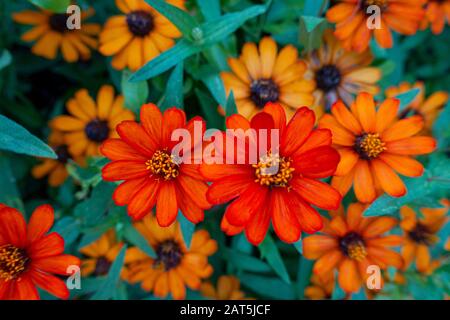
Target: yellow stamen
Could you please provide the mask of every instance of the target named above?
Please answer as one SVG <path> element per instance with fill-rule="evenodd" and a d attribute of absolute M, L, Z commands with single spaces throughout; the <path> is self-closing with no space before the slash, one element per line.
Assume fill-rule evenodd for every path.
<path fill-rule="evenodd" d="M 0 279 L 5 279 L 3 280 L 8 281 L 16 279 L 26 270 L 29 260 L 24 250 L 18 248 L 12 245 L 8 244 L 6 245 L 0 246 Z"/>
<path fill-rule="evenodd" d="M 381 139 L 378 133 L 366 133 L 356 139 L 355 148 L 361 157 L 367 160 L 375 158 L 379 156 L 382 152 L 386 150 L 385 143 Z"/>
<path fill-rule="evenodd" d="M 179 168 L 178 164 L 174 161 L 174 157 L 165 150 L 157 150 L 150 161 L 149 159 L 146 163 L 147 169 L 152 171 L 153 174 L 158 175 L 162 177 L 166 180 L 169 180 L 175 178 L 179 175 Z"/>
<path fill-rule="evenodd" d="M 259 162 L 252 167 L 256 169 L 255 174 L 256 177 L 255 182 L 259 183 L 264 186 L 273 187 L 271 186 L 280 187 L 286 187 L 290 190 L 290 186 L 288 184 L 292 177 L 295 169 L 291 167 L 292 161 L 288 158 L 281 157 L 278 155 L 273 155 L 270 151 L 267 155 L 261 157 Z M 271 172 L 276 169 L 278 171 Z"/>
<path fill-rule="evenodd" d="M 347 248 L 347 251 L 348 257 L 354 260 L 361 261 L 367 256 L 367 252 L 364 245 L 361 241 L 356 241 L 354 242 L 349 244 Z"/>

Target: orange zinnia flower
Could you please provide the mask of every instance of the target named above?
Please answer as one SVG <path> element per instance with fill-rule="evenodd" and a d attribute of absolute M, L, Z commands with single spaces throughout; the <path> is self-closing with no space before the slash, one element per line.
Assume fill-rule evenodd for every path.
<path fill-rule="evenodd" d="M 427 208 L 423 208 L 420 210 L 423 216 L 423 218 L 418 217 L 413 209 L 405 206 L 400 209 L 402 220 L 399 224 L 405 233 L 405 243 L 402 249 L 402 255 L 405 261 L 404 270 L 406 270 L 415 258 L 415 262 L 416 268 L 419 272 L 427 274 L 431 273 L 433 269 L 431 256 L 430 249 L 440 240 L 436 234 L 444 225 L 448 220 L 447 215 L 449 207 L 449 202 L 444 202 L 445 207 L 435 209 Z"/>
<path fill-rule="evenodd" d="M 27 226 L 26 222 L 21 213 L 15 209 L 0 204 L 0 300 L 31 300 L 40 299 L 36 286 L 59 298 L 66 299 L 70 296 L 64 281 L 52 274 L 67 275 L 69 265 L 80 266 L 79 258 L 64 254 L 64 239 L 55 232 L 47 234 L 54 222 L 54 215 L 53 208 L 48 205 L 39 206 L 33 213 Z"/>
<path fill-rule="evenodd" d="M 393 97 L 417 87 L 420 91 L 416 97 L 410 105 L 409 104 L 402 113 L 401 117 L 411 114 L 420 116 L 425 120 L 424 131 L 428 133 L 431 131 L 434 122 L 448 101 L 448 93 L 444 91 L 439 91 L 432 94 L 427 98 L 425 96 L 425 91 L 424 82 L 419 81 L 412 85 L 406 82 L 401 83 L 398 87 L 390 87 L 385 91 L 386 97 Z"/>
<path fill-rule="evenodd" d="M 259 42 L 259 49 L 254 42 L 244 44 L 240 58 L 228 58 L 228 64 L 233 72 L 222 72 L 221 76 L 228 96 L 232 90 L 236 103 L 237 111 L 246 118 L 250 119 L 256 113 L 261 111 L 268 102 L 279 103 L 285 108 L 288 119 L 291 118 L 298 106 L 311 106 L 314 100 L 312 93 L 315 88 L 314 81 L 305 79 L 306 63 L 298 58 L 298 50 L 290 44 L 279 51 L 276 43 L 271 37 L 265 37 Z"/>
<path fill-rule="evenodd" d="M 370 51 L 366 51 L 360 54 L 352 52 L 348 52 L 344 51 L 339 41 L 333 35 L 330 29 L 324 33 L 324 42 L 320 48 L 311 52 L 307 60 L 309 69 L 307 76 L 315 80 L 317 88 L 314 92 L 315 100 L 316 104 L 328 111 L 337 100 L 341 100 L 349 106 L 354 100 L 354 95 L 362 91 L 368 92 L 375 95 L 379 92 L 379 88 L 376 84 L 380 79 L 382 75 L 381 70 L 375 67 L 370 67 L 373 57 Z"/>
<path fill-rule="evenodd" d="M 311 300 L 316 300 L 331 299 L 333 293 L 335 281 L 333 272 L 328 272 L 330 273 L 324 275 L 312 274 L 310 281 L 311 282 L 310 286 L 306 287 L 304 293 L 307 298 Z"/>
<path fill-rule="evenodd" d="M 82 22 L 94 14 L 94 10 L 90 9 L 81 13 L 81 29 L 68 29 L 67 26 L 68 15 L 64 13 L 54 13 L 43 10 L 39 12 L 31 10 L 27 10 L 13 14 L 14 21 L 23 24 L 35 26 L 32 29 L 22 35 L 21 40 L 28 42 L 38 41 L 33 46 L 31 50 L 34 54 L 51 60 L 55 59 L 60 48 L 62 53 L 64 60 L 71 63 L 80 60 L 88 60 L 91 56 L 91 49 L 97 49 L 98 41 L 94 38 L 100 31 L 100 24 Z"/>
<path fill-rule="evenodd" d="M 240 289 L 240 283 L 239 279 L 233 276 L 229 275 L 223 275 L 218 278 L 217 283 L 217 290 L 211 282 L 206 282 L 202 283 L 200 290 L 203 296 L 209 299 L 218 300 L 242 300 L 245 298 L 245 294 Z"/>
<path fill-rule="evenodd" d="M 158 107 L 152 104 L 142 106 L 140 116 L 141 124 L 131 121 L 125 121 L 118 125 L 116 129 L 120 137 L 119 139 L 109 139 L 101 146 L 101 153 L 113 161 L 103 168 L 102 175 L 105 181 L 117 181 L 126 180 L 114 192 L 113 199 L 117 205 L 127 205 L 129 215 L 134 219 L 142 219 L 156 204 L 156 216 L 161 226 L 168 226 L 175 222 L 179 208 L 189 221 L 197 223 L 204 219 L 204 210 L 211 207 L 206 198 L 207 184 L 198 172 L 198 164 L 182 162 L 178 163 L 172 154 L 172 148 L 178 143 L 171 140 L 172 131 L 183 128 L 191 132 L 191 138 L 196 136 L 193 132 L 195 122 L 201 123 L 202 134 L 199 138 L 203 137 L 206 126 L 202 118 L 196 117 L 186 123 L 186 116 L 183 110 L 171 107 L 162 114 Z M 189 149 L 193 150 L 201 140 L 190 144 Z M 194 156 L 194 152 L 190 153 Z"/>
<path fill-rule="evenodd" d="M 339 0 L 338 3 L 327 11 L 326 16 L 329 21 L 336 24 L 336 29 L 335 33 L 336 37 L 342 41 L 344 49 L 362 52 L 368 48 L 370 40 L 373 34 L 378 44 L 383 48 L 391 48 L 393 44 L 391 29 L 403 35 L 411 35 L 415 34 L 424 15 L 423 4 L 425 0 L 412 0 L 408 1 L 390 0 Z M 373 29 L 369 29 L 368 23 L 371 23 L 373 12 L 367 13 L 368 6 L 376 5 L 380 10 L 380 14 L 378 17 L 380 22 L 379 29 L 375 24 Z"/>
<path fill-rule="evenodd" d="M 142 221 L 135 224 L 136 229 L 142 234 L 153 248 L 156 254 L 156 258 L 152 258 L 137 248 L 130 248 L 127 252 L 125 260 L 126 265 L 125 269 L 126 277 L 130 283 L 141 283 L 141 287 L 146 291 L 153 292 L 156 297 L 163 298 L 170 293 L 174 299 L 184 299 L 186 295 L 186 286 L 194 290 L 198 290 L 201 284 L 201 280 L 210 276 L 213 272 L 213 268 L 208 262 L 208 257 L 214 254 L 217 250 L 217 245 L 216 241 L 210 238 L 209 233 L 205 230 L 199 230 L 194 233 L 189 247 L 186 246 L 177 221 L 169 227 L 165 228 L 160 227 L 154 216 L 148 215 Z"/>
<path fill-rule="evenodd" d="M 446 24 L 450 23 L 450 0 L 428 0 L 425 10 L 426 11 L 424 20 L 422 20 L 421 27 L 422 30 L 427 28 L 431 23 L 431 31 L 435 34 L 440 34 L 444 29 Z"/>
<path fill-rule="evenodd" d="M 70 153 L 66 144 L 65 145 L 64 137 L 62 133 L 58 131 L 52 131 L 48 139 L 49 144 L 54 150 L 58 158 L 56 159 L 46 159 L 41 163 L 33 167 L 32 172 L 33 177 L 38 179 L 42 178 L 48 174 L 48 182 L 50 186 L 55 187 L 59 186 L 64 183 L 68 176 L 66 165 L 69 160 L 73 158 Z M 84 159 L 79 157 L 76 159 L 74 159 L 76 162 L 82 164 Z"/>
<path fill-rule="evenodd" d="M 423 174 L 423 165 L 409 156 L 431 153 L 436 148 L 436 142 L 432 137 L 414 136 L 425 126 L 422 118 L 418 116 L 413 116 L 407 119 L 398 120 L 397 116 L 399 105 L 399 100 L 391 98 L 386 100 L 376 109 L 373 97 L 367 93 L 361 93 L 349 110 L 341 101 L 332 106 L 332 115 L 328 114 L 324 115 L 318 124 L 320 128 L 329 128 L 333 134 L 333 143 L 341 155 L 341 160 L 332 181 L 332 185 L 345 195 L 353 184 L 355 194 L 359 202 L 370 203 L 383 191 L 394 197 L 403 196 L 406 192 L 405 186 L 397 173 L 411 177 L 416 177 Z"/>
<path fill-rule="evenodd" d="M 124 243 L 117 241 L 115 231 L 111 229 L 94 242 L 78 250 L 88 258 L 82 260 L 82 264 L 81 269 L 82 275 L 86 277 L 92 274 L 95 276 L 102 276 L 108 274 L 110 268 L 120 251 Z"/>
<path fill-rule="evenodd" d="M 125 120 L 134 120 L 134 115 L 132 111 L 125 108 L 124 103 L 124 97 L 120 95 L 115 98 L 114 87 L 107 85 L 103 85 L 99 90 L 96 101 L 91 97 L 86 89 L 82 89 L 75 93 L 75 97 L 69 100 L 66 105 L 68 111 L 71 115 L 59 115 L 50 122 L 50 127 L 64 133 L 64 139 L 69 151 L 74 157 L 95 156 L 99 155 L 99 146 L 108 138 L 113 138 L 118 136 L 115 130 L 116 125 Z"/>
<path fill-rule="evenodd" d="M 175 45 L 175 39 L 181 36 L 180 32 L 172 22 L 171 22 L 143 0 L 116 0 L 116 5 L 124 15 L 117 15 L 110 18 L 106 23 L 103 30 L 100 35 L 100 46 L 99 51 L 106 56 L 114 56 L 112 60 L 112 66 L 116 69 L 121 70 L 127 67 L 133 71 L 135 71 L 154 58 L 162 52 L 167 50 Z M 185 0 L 166 0 L 166 2 L 179 8 L 185 10 L 184 4 Z"/>
<path fill-rule="evenodd" d="M 317 260 L 313 267 L 313 272 L 319 276 L 326 275 L 334 269 L 338 269 L 338 283 L 345 292 L 357 292 L 366 280 L 368 276 L 367 267 L 371 265 L 376 265 L 383 270 L 390 266 L 401 268 L 403 263 L 401 255 L 387 247 L 396 246 L 402 244 L 402 237 L 398 235 L 382 235 L 397 225 L 397 220 L 391 217 L 364 218 L 362 214 L 365 208 L 363 204 L 355 203 L 348 206 L 347 216 L 340 212 L 330 212 L 332 219 L 326 222 L 321 235 L 314 235 L 307 237 L 303 240 L 303 253 L 305 258 Z"/>
<path fill-rule="evenodd" d="M 329 130 L 314 130 L 315 117 L 314 112 L 306 107 L 300 108 L 286 126 L 286 117 L 283 107 L 278 104 L 268 103 L 261 113 L 256 114 L 250 121 L 237 114 L 228 118 L 226 122 L 228 129 L 256 129 L 267 129 L 269 136 L 272 129 L 279 130 L 280 148 L 278 155 L 274 150 L 262 150 L 266 152 L 258 159 L 258 164 L 201 164 L 200 171 L 206 179 L 213 182 L 207 193 L 208 200 L 214 204 L 225 203 L 234 200 L 227 208 L 222 223 L 222 229 L 229 235 L 236 234 L 244 230 L 250 242 L 257 245 L 265 238 L 271 219 L 276 233 L 283 241 L 291 243 L 299 240 L 302 231 L 313 234 L 322 228 L 322 220 L 320 215 L 311 205 L 326 209 L 335 209 L 340 205 L 341 195 L 327 184 L 318 180 L 333 174 L 339 161 L 339 155 L 331 146 L 331 134 Z M 245 139 L 245 146 L 239 142 L 234 157 L 240 154 L 249 155 L 249 150 L 256 149 L 260 139 Z M 278 164 L 277 174 L 264 173 L 274 163 Z M 224 151 L 219 148 L 218 152 L 227 157 Z"/>

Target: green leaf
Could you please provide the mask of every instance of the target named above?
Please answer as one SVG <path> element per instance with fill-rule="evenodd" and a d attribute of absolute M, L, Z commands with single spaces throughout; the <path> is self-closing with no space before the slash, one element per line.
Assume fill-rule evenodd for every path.
<path fill-rule="evenodd" d="M 0 71 L 4 68 L 8 66 L 12 61 L 12 57 L 9 51 L 5 49 L 4 49 L 0 57 Z"/>
<path fill-rule="evenodd" d="M 183 10 L 164 1 L 160 0 L 144 0 L 152 7 L 163 15 L 175 25 L 183 34 L 187 39 L 191 38 L 193 29 L 199 26 L 195 20 L 190 14 Z"/>
<path fill-rule="evenodd" d="M 84 201 L 78 204 L 74 209 L 73 214 L 81 220 L 84 225 L 94 225 L 100 222 L 105 219 L 104 215 L 112 204 L 112 195 L 116 186 L 115 184 L 102 181 L 93 189 L 90 197 Z"/>
<path fill-rule="evenodd" d="M 129 80 L 131 76 L 131 72 L 127 69 L 122 72 L 121 85 L 122 93 L 125 99 L 125 106 L 129 109 L 133 111 L 134 113 L 138 113 L 142 105 L 144 105 L 147 101 L 149 93 L 149 89 L 148 85 L 146 81 L 136 82 L 130 82 Z"/>
<path fill-rule="evenodd" d="M 110 299 L 116 290 L 117 285 L 119 284 L 121 272 L 124 262 L 125 255 L 127 247 L 125 244 L 120 251 L 118 255 L 112 264 L 106 279 L 100 286 L 95 294 L 90 298 L 93 300 L 105 300 Z"/>
<path fill-rule="evenodd" d="M 13 173 L 11 165 L 12 165 L 10 157 L 0 152 L 0 202 L 9 206 L 19 209 L 23 212 L 23 205 L 16 182 L 16 178 Z"/>
<path fill-rule="evenodd" d="M 131 76 L 130 81 L 133 82 L 146 80 L 150 78 L 154 77 L 168 70 L 185 59 L 196 53 L 200 52 L 203 48 L 200 46 L 196 46 L 192 44 L 186 39 L 181 39 L 175 46 L 168 50 L 162 53 L 152 60 L 148 62 L 140 69 Z"/>
<path fill-rule="evenodd" d="M 296 250 L 301 254 L 303 254 L 302 238 L 301 240 L 300 238 L 300 240 L 296 242 L 293 244 Z"/>
<path fill-rule="evenodd" d="M 38 157 L 56 159 L 57 157 L 53 149 L 27 131 L 26 129 L 9 119 L 1 115 L 0 116 L 0 149 Z"/>
<path fill-rule="evenodd" d="M 209 90 L 219 105 L 224 106 L 226 106 L 227 102 L 227 99 L 224 85 L 222 80 L 218 74 L 216 73 L 206 73 L 201 76 L 201 79 L 206 86 Z"/>
<path fill-rule="evenodd" d="M 269 264 L 275 272 L 277 274 L 287 283 L 290 283 L 290 279 L 283 261 L 280 254 L 279 250 L 271 236 L 267 235 L 262 243 L 258 247 L 261 253 L 261 256 L 266 259 Z"/>
<path fill-rule="evenodd" d="M 328 0 L 306 0 L 305 2 L 303 11 L 305 15 L 316 16 L 318 16 L 326 7 Z"/>
<path fill-rule="evenodd" d="M 295 299 L 295 295 L 293 287 L 277 278 L 267 277 L 249 274 L 244 273 L 240 275 L 239 279 L 243 285 L 249 288 L 262 296 L 276 299 L 291 300 Z"/>
<path fill-rule="evenodd" d="M 156 254 L 153 249 L 149 244 L 147 240 L 136 230 L 132 224 L 128 223 L 125 228 L 123 234 L 125 239 L 137 247 L 144 252 L 149 256 L 153 258 L 156 258 Z"/>
<path fill-rule="evenodd" d="M 300 256 L 299 259 L 299 263 L 297 275 L 297 292 L 299 300 L 304 298 L 304 293 L 305 289 L 309 284 L 314 262 L 315 261 L 306 259 L 304 256 Z"/>
<path fill-rule="evenodd" d="M 237 107 L 235 102 L 233 90 L 232 92 L 231 90 L 225 107 L 226 118 L 234 114 L 237 114 Z"/>
<path fill-rule="evenodd" d="M 263 262 L 261 260 L 235 250 L 225 249 L 223 251 L 224 259 L 229 262 L 237 268 L 241 270 L 255 272 L 259 273 L 268 272 L 272 270 L 270 266 Z"/>
<path fill-rule="evenodd" d="M 303 46 L 307 53 L 315 49 L 319 48 L 322 42 L 322 36 L 324 31 L 327 27 L 327 23 L 325 19 L 312 16 L 300 16 L 300 29 L 299 34 L 300 38 L 300 42 Z"/>
<path fill-rule="evenodd" d="M 55 226 L 53 227 L 52 231 L 56 232 L 63 237 L 65 247 L 67 248 L 77 239 L 80 234 L 80 222 L 72 217 L 68 217 L 68 216 L 62 218 L 56 222 Z"/>
<path fill-rule="evenodd" d="M 188 248 L 190 247 L 191 242 L 195 229 L 195 224 L 191 223 L 180 211 L 178 214 L 178 221 L 179 221 L 182 234 L 185 243 Z"/>
<path fill-rule="evenodd" d="M 70 0 L 28 0 L 32 3 L 44 9 L 57 13 L 65 13 L 67 10 L 68 6 L 70 6 L 71 2 Z"/>
<path fill-rule="evenodd" d="M 419 94 L 420 90 L 419 88 L 414 88 L 412 89 L 407 91 L 396 96 L 394 97 L 400 100 L 400 105 L 399 109 L 400 111 L 405 109 L 409 104 L 413 102 L 417 95 Z"/>
<path fill-rule="evenodd" d="M 212 21 L 207 22 L 201 25 L 202 36 L 196 42 L 203 45 L 209 45 L 223 40 L 245 23 L 248 20 L 265 13 L 268 7 L 268 4 L 264 5 L 256 5 L 248 8 L 239 12 L 223 15 L 220 19 Z"/>
<path fill-rule="evenodd" d="M 168 80 L 162 103 L 160 105 L 161 112 L 171 107 L 175 107 L 183 109 L 184 105 L 183 96 L 184 98 L 183 89 L 183 67 L 184 65 L 182 60 L 175 68 L 172 72 Z"/>
<path fill-rule="evenodd" d="M 197 3 L 203 16 L 204 16 L 207 21 L 211 21 L 216 19 L 220 17 L 221 13 L 220 6 L 220 0 L 197 0 Z"/>

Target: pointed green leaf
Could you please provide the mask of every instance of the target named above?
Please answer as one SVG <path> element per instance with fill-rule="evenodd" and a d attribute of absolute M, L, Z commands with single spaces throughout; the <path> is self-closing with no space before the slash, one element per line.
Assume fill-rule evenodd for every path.
<path fill-rule="evenodd" d="M 210 21 L 215 20 L 220 17 L 221 13 L 220 6 L 220 0 L 197 0 L 197 3 L 203 16 L 204 16 L 207 21 Z"/>
<path fill-rule="evenodd" d="M 224 259 L 229 262 L 237 268 L 241 270 L 254 272 L 258 272 L 262 273 L 265 272 L 269 272 L 272 270 L 270 266 L 259 259 L 249 255 L 240 252 L 236 250 L 224 249 L 223 253 L 224 255 Z"/>
<path fill-rule="evenodd" d="M 111 267 L 106 278 L 98 288 L 97 292 L 90 298 L 93 300 L 105 300 L 110 299 L 116 290 L 116 288 L 120 280 L 121 271 L 124 263 L 124 260 L 127 247 L 125 244 L 120 251 L 118 255 L 111 266 Z"/>
<path fill-rule="evenodd" d="M 162 0 L 145 0 L 147 3 L 173 23 L 183 34 L 186 38 L 191 38 L 193 29 L 199 26 L 195 20 L 190 14 L 185 11 Z"/>
<path fill-rule="evenodd" d="M 276 299 L 291 300 L 295 299 L 295 295 L 293 287 L 285 282 L 277 278 L 261 276 L 244 273 L 239 276 L 239 279 L 243 285 L 249 288 L 262 296 Z"/>
<path fill-rule="evenodd" d="M 183 239 L 187 247 L 189 248 L 191 243 L 192 238 L 195 231 L 195 225 L 186 218 L 183 213 L 179 212 L 178 215 L 178 221 L 179 221 Z"/>
<path fill-rule="evenodd" d="M 153 258 L 156 258 L 156 254 L 153 249 L 149 244 L 147 240 L 140 234 L 132 224 L 128 223 L 125 227 L 123 235 L 126 240 L 137 247 L 144 252 L 149 256 Z"/>
<path fill-rule="evenodd" d="M 183 72 L 183 61 L 181 61 L 175 68 L 172 72 L 168 80 L 163 100 L 160 106 L 161 112 L 171 107 L 175 107 L 183 109 L 184 105 L 184 101 L 183 100 L 184 96 L 183 91 L 183 81 L 184 77 Z"/>
<path fill-rule="evenodd" d="M 12 61 L 12 57 L 9 51 L 5 49 L 2 52 L 1 56 L 0 54 L 0 71 L 4 68 L 8 66 Z"/>
<path fill-rule="evenodd" d="M 56 159 L 57 156 L 51 147 L 50 147 L 29 132 L 24 128 L 11 120 L 1 115 L 0 116 L 0 149 L 38 157 Z"/>
<path fill-rule="evenodd" d="M 68 6 L 70 6 L 71 2 L 70 0 L 28 0 L 32 3 L 44 9 L 57 13 L 65 13 L 67 10 Z"/>
<path fill-rule="evenodd" d="M 327 27 L 327 23 L 325 19 L 312 16 L 300 16 L 300 29 L 299 34 L 300 38 L 300 42 L 303 46 L 307 52 L 309 52 L 315 49 L 319 48 L 322 42 L 322 36 L 324 31 Z"/>
<path fill-rule="evenodd" d="M 233 90 L 232 92 L 231 90 L 225 107 L 225 112 L 227 117 L 228 117 L 234 114 L 237 114 L 237 107 L 235 102 Z"/>
<path fill-rule="evenodd" d="M 142 105 L 146 103 L 149 93 L 149 89 L 147 81 L 135 82 L 129 82 L 132 73 L 127 69 L 122 72 L 121 85 L 122 93 L 124 97 L 125 101 L 125 106 L 129 109 L 133 111 L 134 113 L 138 113 Z"/>
<path fill-rule="evenodd" d="M 264 240 L 258 247 L 260 251 L 263 258 L 266 259 L 269 264 L 272 268 L 286 283 L 290 283 L 290 279 L 283 261 L 280 254 L 279 250 L 274 241 L 270 235 L 266 235 Z"/>
<path fill-rule="evenodd" d="M 396 96 L 394 97 L 400 100 L 400 105 L 399 109 L 400 111 L 405 109 L 409 104 L 413 102 L 417 95 L 419 94 L 420 90 L 419 88 L 414 88 L 412 89 L 407 91 Z"/>

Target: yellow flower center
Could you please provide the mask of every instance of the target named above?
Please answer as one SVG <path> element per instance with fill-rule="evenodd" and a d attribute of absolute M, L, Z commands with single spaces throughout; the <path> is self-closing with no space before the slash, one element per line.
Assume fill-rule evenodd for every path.
<path fill-rule="evenodd" d="M 13 280 L 18 278 L 26 269 L 28 265 L 29 259 L 25 251 L 14 246 L 9 244 L 0 246 L 0 279 L 7 281 Z"/>
<path fill-rule="evenodd" d="M 354 147 L 355 151 L 359 154 L 362 159 L 368 160 L 373 159 L 379 156 L 382 152 L 386 150 L 385 143 L 381 139 L 378 133 L 366 133 L 356 138 Z"/>
<path fill-rule="evenodd" d="M 154 175 L 158 175 L 165 179 L 165 180 L 169 180 L 175 178 L 179 175 L 179 168 L 178 164 L 174 161 L 174 157 L 165 150 L 159 150 L 154 153 L 151 159 L 146 162 L 147 169 L 151 171 Z"/>
<path fill-rule="evenodd" d="M 340 239 L 339 244 L 342 252 L 349 258 L 357 261 L 361 261 L 367 256 L 367 252 L 365 246 L 363 238 L 359 234 L 354 232 L 350 232 Z"/>
<path fill-rule="evenodd" d="M 291 167 L 292 161 L 290 158 L 285 158 L 278 155 L 273 155 L 270 151 L 268 154 L 260 158 L 259 163 L 252 166 L 255 170 L 256 182 L 263 186 L 272 187 L 286 187 L 291 188 L 288 184 L 292 177 L 295 169 Z"/>

